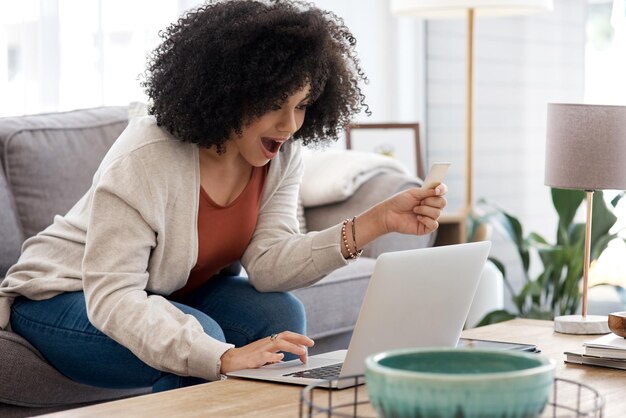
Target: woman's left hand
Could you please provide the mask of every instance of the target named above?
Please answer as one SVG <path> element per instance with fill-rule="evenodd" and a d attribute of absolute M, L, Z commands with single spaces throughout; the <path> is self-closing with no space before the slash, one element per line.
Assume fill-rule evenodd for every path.
<path fill-rule="evenodd" d="M 434 189 L 426 189 L 414 188 L 401 192 L 382 202 L 383 218 L 387 232 L 397 232 L 407 234 L 423 235 L 434 231 L 438 226 L 438 219 L 447 203 L 444 197 L 447 191 L 447 185 L 441 184 Z"/>

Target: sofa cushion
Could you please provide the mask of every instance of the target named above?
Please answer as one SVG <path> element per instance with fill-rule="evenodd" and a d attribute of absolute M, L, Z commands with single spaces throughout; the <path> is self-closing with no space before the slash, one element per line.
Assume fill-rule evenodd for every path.
<path fill-rule="evenodd" d="M 65 214 L 89 188 L 93 175 L 105 153 L 127 125 L 127 111 L 125 107 L 106 107 L 101 108 L 33 116 L 5 118 L 0 119 L 0 153 L 3 163 L 7 181 L 13 193 L 15 205 L 25 238 L 32 236 L 51 224 L 55 214 Z"/>
<path fill-rule="evenodd" d="M 116 399 L 150 392 L 151 388 L 130 389 L 118 390 L 97 388 L 74 382 L 61 374 L 42 358 L 40 353 L 24 339 L 16 334 L 0 330 L 0 382 L 11 382 L 11 384 L 1 384 L 0 402 L 16 405 L 40 407 L 89 402 Z"/>
<path fill-rule="evenodd" d="M 344 219 L 352 217 L 361 213 L 376 204 L 399 192 L 412 187 L 417 187 L 421 186 L 421 180 L 396 173 L 382 173 L 372 178 L 357 189 L 353 195 L 344 201 L 321 206 L 309 207 L 305 206 L 306 222 L 309 231 L 318 231 L 340 222 Z M 364 247 L 364 256 L 376 258 L 380 253 L 429 247 L 433 245 L 436 237 L 436 231 L 429 234 L 418 236 L 410 234 L 389 233 L 379 237 Z"/>
<path fill-rule="evenodd" d="M 4 175 L 1 162 L 0 165 L 0 235 L 2 241 L 0 244 L 0 282 L 9 268 L 19 258 L 21 244 L 23 240 L 22 234 L 16 214 L 14 210 L 12 197 Z"/>
<path fill-rule="evenodd" d="M 375 259 L 362 257 L 357 260 L 343 267 L 336 270 L 317 283 L 307 288 L 294 290 L 293 294 L 299 298 L 305 306 L 307 317 L 307 335 L 314 339 L 339 334 L 353 329 L 375 264 Z"/>

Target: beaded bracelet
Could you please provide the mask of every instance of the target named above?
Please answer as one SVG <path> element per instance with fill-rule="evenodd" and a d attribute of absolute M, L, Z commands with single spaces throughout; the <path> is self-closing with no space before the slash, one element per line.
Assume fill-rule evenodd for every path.
<path fill-rule="evenodd" d="M 352 219 L 352 226 L 351 224 L 353 243 L 354 241 L 355 254 L 355 258 L 357 258 L 361 256 L 363 252 L 363 249 L 359 250 L 358 249 L 356 238 L 356 230 L 355 225 L 356 217 L 355 215 Z"/>
<path fill-rule="evenodd" d="M 352 220 L 352 237 L 355 244 L 355 252 L 352 252 L 349 245 L 346 234 L 346 227 L 348 222 L 350 222 L 350 219 L 345 219 L 342 224 L 342 236 L 344 245 L 348 253 L 348 258 L 352 259 L 356 259 L 361 256 L 363 250 L 357 250 L 355 238 L 356 234 L 355 233 L 354 221 L 356 218 L 355 216 Z"/>
<path fill-rule="evenodd" d="M 355 251 L 358 252 L 358 248 L 356 239 L 355 224 L 356 217 L 355 215 L 352 219 L 351 228 L 352 232 L 352 236 L 354 245 Z"/>
<path fill-rule="evenodd" d="M 346 235 L 346 226 L 349 221 L 348 219 L 345 219 L 342 224 L 342 228 L 341 230 L 342 234 L 343 242 L 348 253 L 348 258 L 352 259 L 356 258 L 355 254 L 352 252 L 349 246 Z"/>

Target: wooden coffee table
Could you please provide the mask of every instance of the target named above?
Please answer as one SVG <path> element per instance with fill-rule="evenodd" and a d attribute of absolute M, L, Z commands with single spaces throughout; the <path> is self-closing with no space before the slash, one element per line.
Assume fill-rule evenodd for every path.
<path fill-rule="evenodd" d="M 300 395 L 302 387 L 283 384 L 261 382 L 232 378 L 227 380 L 116 401 L 45 415 L 47 417 L 86 418 L 107 417 L 208 417 L 298 417 L 300 409 Z M 555 359 L 557 367 L 556 372 L 557 377 L 574 380 L 593 387 L 603 395 L 606 401 L 604 417 L 611 418 L 624 417 L 626 412 L 626 371 L 595 367 L 565 364 L 563 351 L 580 350 L 583 342 L 590 340 L 593 336 L 579 336 L 554 333 L 552 322 L 523 319 L 515 319 L 502 323 L 463 331 L 463 337 L 536 344 L 543 354 Z M 354 393 L 352 389 L 334 392 L 333 397 L 350 396 Z M 366 388 L 362 386 L 358 389 L 365 395 Z M 346 395 L 337 395 L 342 392 Z"/>

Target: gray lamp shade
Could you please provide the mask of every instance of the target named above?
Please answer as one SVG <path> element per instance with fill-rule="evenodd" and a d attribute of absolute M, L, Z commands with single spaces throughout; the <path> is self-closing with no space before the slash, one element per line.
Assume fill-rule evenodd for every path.
<path fill-rule="evenodd" d="M 579 104 L 548 104 L 546 153 L 545 162 L 545 185 L 556 188 L 577 189 L 592 191 L 605 189 L 626 190 L 626 106 L 589 105 Z"/>

